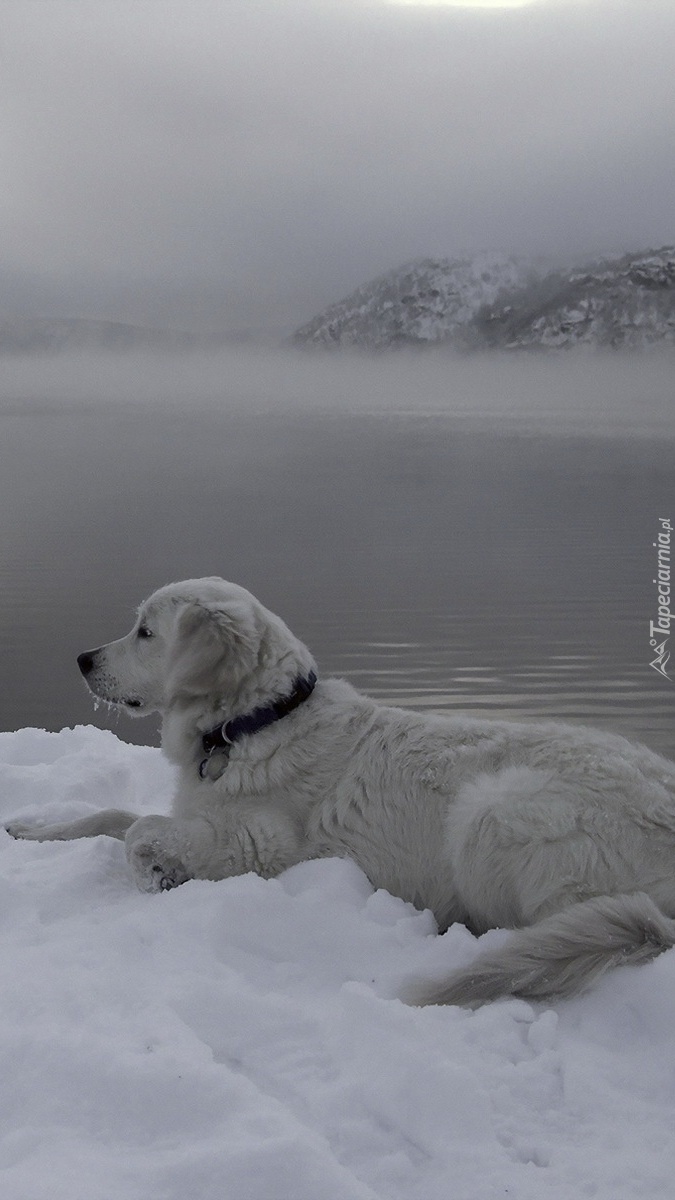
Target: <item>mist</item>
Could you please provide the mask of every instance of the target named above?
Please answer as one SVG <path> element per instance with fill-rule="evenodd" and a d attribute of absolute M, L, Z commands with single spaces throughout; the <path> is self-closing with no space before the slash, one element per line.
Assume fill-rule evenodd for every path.
<path fill-rule="evenodd" d="M 6 164 L 0 253 L 5 313 L 103 317 L 178 328 L 291 330 L 357 285 L 407 260 L 426 255 L 454 256 L 490 248 L 567 260 L 664 244 L 673 239 L 672 197 L 675 120 L 671 48 L 675 39 L 675 9 L 669 0 L 545 0 L 522 9 L 474 10 L 351 2 L 176 3 L 49 2 L 3 4 L 0 143 Z"/>
<path fill-rule="evenodd" d="M 675 438 L 672 385 L 675 356 L 669 351 L 640 354 L 566 352 L 548 356 L 492 353 L 484 356 L 462 357 L 440 349 L 422 352 L 402 351 L 381 355 L 231 348 L 212 353 L 64 354 L 56 357 L 5 357 L 0 382 L 0 413 L 38 409 L 51 413 L 82 408 L 193 414 L 196 422 L 206 413 L 234 413 L 258 418 L 309 415 L 340 416 L 378 414 L 427 416 L 444 419 L 449 425 L 540 433 L 665 438 Z"/>

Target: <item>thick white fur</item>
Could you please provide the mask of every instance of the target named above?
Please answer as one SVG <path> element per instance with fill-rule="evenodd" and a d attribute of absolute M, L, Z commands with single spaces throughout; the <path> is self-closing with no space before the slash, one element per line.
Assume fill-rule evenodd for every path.
<path fill-rule="evenodd" d="M 267 878 L 302 860 L 347 855 L 363 869 L 373 884 L 434 912 L 441 930 L 458 920 L 477 933 L 499 925 L 519 930 L 503 947 L 479 957 L 474 966 L 410 996 L 413 1002 L 474 1004 L 508 994 L 542 997 L 572 994 L 614 963 L 646 960 L 675 942 L 675 765 L 619 736 L 554 723 L 530 724 L 423 715 L 378 704 L 339 679 L 320 680 L 310 698 L 278 722 L 237 742 L 221 777 L 215 780 L 199 778 L 203 732 L 290 692 L 295 679 L 316 667 L 308 649 L 246 590 L 216 578 L 175 583 L 159 590 L 140 608 L 137 623 L 128 636 L 92 652 L 93 666 L 86 680 L 94 694 L 138 716 L 157 709 L 162 715 L 162 750 L 181 770 L 170 818 L 111 811 L 67 825 L 38 828 L 11 824 L 13 835 L 46 840 L 105 834 L 125 839 L 128 857 L 139 887 L 152 892 L 193 878 L 218 879 L 252 870 Z"/>

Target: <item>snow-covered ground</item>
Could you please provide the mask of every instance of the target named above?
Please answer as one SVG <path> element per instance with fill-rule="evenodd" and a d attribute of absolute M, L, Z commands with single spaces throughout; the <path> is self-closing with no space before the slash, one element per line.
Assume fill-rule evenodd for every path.
<path fill-rule="evenodd" d="M 648 966 L 614 972 L 585 997 L 547 1008 L 509 1000 L 469 1013 L 455 1009 L 409 1010 L 394 997 L 400 982 L 412 974 L 433 974 L 470 959 L 479 943 L 462 927 L 435 938 L 431 916 L 373 888 L 351 862 L 334 860 L 302 864 L 272 882 L 249 875 L 217 883 L 193 882 L 164 895 L 140 895 L 129 878 L 122 845 L 109 839 L 62 843 L 17 842 L 0 833 L 2 1068 L 0 1072 L 0 1195 L 3 1200 L 472 1200 L 673 1199 L 675 1183 L 675 951 Z M 68 819 L 111 804 L 146 812 L 167 809 L 172 773 L 157 750 L 126 745 L 110 732 L 81 727 L 56 734 L 28 729 L 0 736 L 1 818 Z"/>

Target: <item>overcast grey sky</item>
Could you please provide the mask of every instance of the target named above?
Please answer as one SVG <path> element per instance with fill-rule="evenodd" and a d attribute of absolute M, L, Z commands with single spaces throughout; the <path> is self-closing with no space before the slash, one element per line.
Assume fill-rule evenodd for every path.
<path fill-rule="evenodd" d="M 671 0 L 542 0 L 521 8 L 428 7 L 361 0 L 131 0 L 5 0 L 0 4 L 1 314 L 13 311 L 103 316 L 190 328 L 293 327 L 365 280 L 413 257 L 458 254 L 486 248 L 574 257 L 675 241 L 675 3 Z"/>

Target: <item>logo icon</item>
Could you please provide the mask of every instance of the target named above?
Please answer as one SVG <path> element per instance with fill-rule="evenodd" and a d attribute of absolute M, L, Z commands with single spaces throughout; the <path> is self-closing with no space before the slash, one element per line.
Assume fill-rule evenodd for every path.
<path fill-rule="evenodd" d="M 656 649 L 657 656 L 649 665 L 665 677 L 664 678 L 671 679 L 666 670 L 666 667 L 670 658 L 670 652 L 666 650 L 666 644 L 669 639 L 667 638 L 657 646 L 655 638 L 650 641 L 650 645 Z"/>

